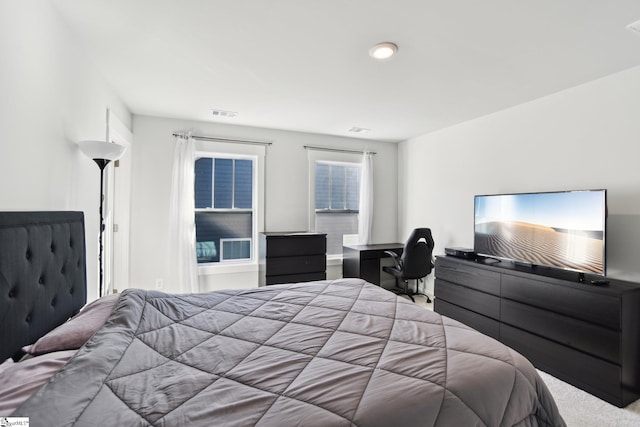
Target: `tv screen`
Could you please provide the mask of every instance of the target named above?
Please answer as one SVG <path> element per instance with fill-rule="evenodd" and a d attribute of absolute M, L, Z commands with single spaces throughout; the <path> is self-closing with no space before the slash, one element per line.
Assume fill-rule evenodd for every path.
<path fill-rule="evenodd" d="M 488 195 L 475 195 L 474 222 L 474 250 L 478 255 L 541 266 L 545 266 L 605 275 L 606 190 L 577 191 Z"/>

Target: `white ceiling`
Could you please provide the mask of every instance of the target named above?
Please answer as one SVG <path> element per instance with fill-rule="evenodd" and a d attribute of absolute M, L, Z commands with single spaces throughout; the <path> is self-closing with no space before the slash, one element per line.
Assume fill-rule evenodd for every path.
<path fill-rule="evenodd" d="M 397 142 L 542 97 L 640 64 L 640 36 L 624 27 L 640 18 L 640 0 L 186 0 L 51 0 L 101 71 L 133 113 L 383 140 Z M 379 63 L 368 56 L 369 47 L 381 41 L 394 41 L 400 49 L 393 59 Z M 234 119 L 214 119 L 211 113 L 212 108 L 239 112 Z M 353 126 L 372 129 L 363 135 L 347 132 Z"/>

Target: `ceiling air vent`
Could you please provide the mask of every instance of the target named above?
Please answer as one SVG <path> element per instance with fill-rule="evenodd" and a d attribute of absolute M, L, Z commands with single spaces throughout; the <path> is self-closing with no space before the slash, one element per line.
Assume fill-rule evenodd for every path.
<path fill-rule="evenodd" d="M 220 118 L 234 118 L 238 116 L 238 113 L 236 112 L 224 110 L 213 109 L 212 112 L 213 117 Z"/>
<path fill-rule="evenodd" d="M 627 24 L 627 29 L 628 29 L 633 32 L 637 35 L 640 35 L 640 20 L 638 21 L 637 21 L 628 25 Z"/>
<path fill-rule="evenodd" d="M 364 128 L 358 127 L 352 127 L 347 131 L 355 133 L 365 133 L 371 131 L 371 129 Z"/>

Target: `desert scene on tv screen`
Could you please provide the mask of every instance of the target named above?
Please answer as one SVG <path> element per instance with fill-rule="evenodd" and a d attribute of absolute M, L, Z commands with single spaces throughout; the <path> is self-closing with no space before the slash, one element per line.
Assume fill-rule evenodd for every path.
<path fill-rule="evenodd" d="M 558 231 L 552 228 L 533 224 L 514 222 L 490 222 L 477 225 L 476 246 L 476 252 L 498 257 L 540 265 L 571 269 L 602 274 L 603 270 L 602 260 L 603 246 L 603 240 L 567 230 Z"/>
<path fill-rule="evenodd" d="M 475 238 L 475 251 L 481 254 L 539 265 L 603 274 L 604 233 L 602 219 L 604 209 L 602 196 L 593 200 L 570 200 L 554 198 L 555 194 L 528 195 L 532 200 L 521 197 L 509 199 L 514 196 L 490 196 L 485 200 L 476 201 Z M 602 205 L 601 211 L 596 204 L 591 218 L 584 215 L 591 210 L 584 208 L 586 203 L 595 201 Z"/>

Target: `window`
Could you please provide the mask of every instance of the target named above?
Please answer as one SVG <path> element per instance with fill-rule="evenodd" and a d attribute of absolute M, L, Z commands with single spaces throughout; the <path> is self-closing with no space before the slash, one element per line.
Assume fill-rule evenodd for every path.
<path fill-rule="evenodd" d="M 220 156 L 202 157 L 195 161 L 195 187 L 194 191 L 195 203 L 196 247 L 198 263 L 214 263 L 234 261 L 253 261 L 255 205 L 254 160 L 225 154 Z"/>
<path fill-rule="evenodd" d="M 361 164 L 318 161 L 315 164 L 315 231 L 327 233 L 327 255 L 342 255 L 343 237 L 358 234 L 358 222 L 360 178 Z"/>

